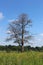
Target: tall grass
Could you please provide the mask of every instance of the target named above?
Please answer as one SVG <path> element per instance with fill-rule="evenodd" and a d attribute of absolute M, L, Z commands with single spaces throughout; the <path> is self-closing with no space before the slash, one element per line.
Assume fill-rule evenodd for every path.
<path fill-rule="evenodd" d="M 4 52 L 0 52 L 0 65 L 43 65 L 43 52 L 38 52 L 31 51 L 27 52 L 21 53 L 14 52 L 8 53 Z"/>

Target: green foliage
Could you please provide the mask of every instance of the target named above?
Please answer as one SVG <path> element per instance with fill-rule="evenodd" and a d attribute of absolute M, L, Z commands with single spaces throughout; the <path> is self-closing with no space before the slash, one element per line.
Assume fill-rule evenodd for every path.
<path fill-rule="evenodd" d="M 8 52 L 15 51 L 21 51 L 21 46 L 13 46 L 9 45 L 7 46 L 0 46 L 0 51 L 4 51 Z M 43 52 L 43 46 L 41 47 L 34 47 L 36 48 L 29 46 L 24 46 L 24 51 L 28 51 L 31 50 L 35 51 L 39 51 Z"/>
<path fill-rule="evenodd" d="M 43 65 L 43 52 L 41 52 L 29 51 L 30 52 L 26 52 L 20 53 L 14 52 L 8 53 L 4 52 L 0 52 L 0 65 Z"/>

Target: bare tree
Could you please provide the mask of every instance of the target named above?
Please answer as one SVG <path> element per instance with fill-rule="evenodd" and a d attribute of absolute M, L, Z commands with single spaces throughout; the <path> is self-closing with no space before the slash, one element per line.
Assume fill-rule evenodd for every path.
<path fill-rule="evenodd" d="M 29 27 L 30 27 L 32 22 L 31 21 L 28 17 L 27 14 L 22 14 L 14 21 L 12 21 L 9 25 L 8 30 L 9 28 L 8 34 L 10 35 L 9 38 L 6 39 L 7 41 L 12 40 L 15 42 L 13 43 L 19 43 L 17 44 L 21 45 L 22 48 L 21 49 L 23 53 L 24 49 L 24 44 L 29 43 L 29 41 L 31 38 L 31 36 L 29 32 Z"/>

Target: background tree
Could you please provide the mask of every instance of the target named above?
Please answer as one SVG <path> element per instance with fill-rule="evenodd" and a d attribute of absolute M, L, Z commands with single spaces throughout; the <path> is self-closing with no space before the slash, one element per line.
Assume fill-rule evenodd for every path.
<path fill-rule="evenodd" d="M 17 44 L 21 45 L 21 50 L 23 53 L 24 49 L 24 44 L 29 43 L 29 41 L 31 38 L 31 36 L 29 32 L 29 27 L 30 27 L 32 22 L 31 21 L 28 17 L 27 14 L 21 14 L 16 20 L 11 22 L 9 25 L 8 30 L 9 30 L 8 33 L 10 35 L 6 40 L 6 41 L 13 40 L 15 44 L 16 43 L 19 43 Z"/>

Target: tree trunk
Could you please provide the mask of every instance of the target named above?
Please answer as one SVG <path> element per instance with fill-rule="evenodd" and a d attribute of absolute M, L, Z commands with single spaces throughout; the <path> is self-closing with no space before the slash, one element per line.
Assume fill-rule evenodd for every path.
<path fill-rule="evenodd" d="M 24 32 L 24 24 L 22 20 L 22 39 L 21 44 L 22 42 L 22 48 L 21 49 L 23 53 L 24 51 L 24 39 L 23 41 L 24 34 L 23 36 Z"/>
<path fill-rule="evenodd" d="M 22 49 L 21 49 L 23 53 L 24 51 L 24 45 L 22 43 Z"/>

